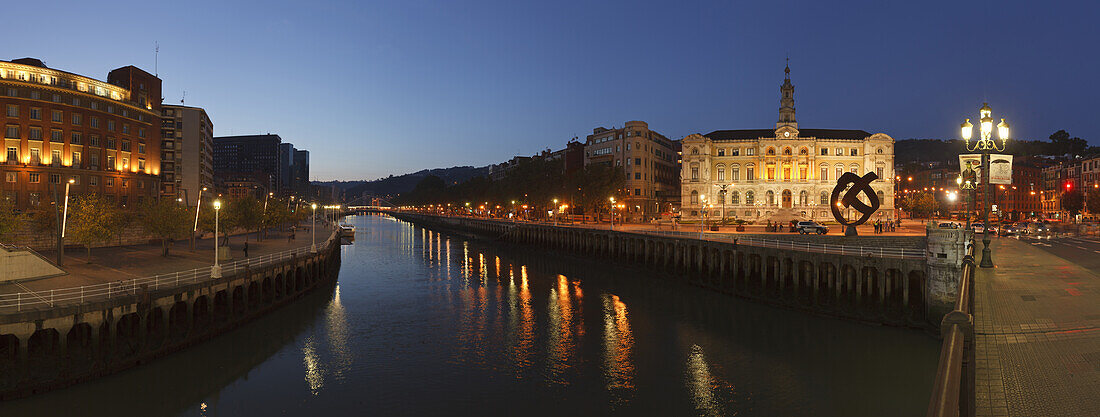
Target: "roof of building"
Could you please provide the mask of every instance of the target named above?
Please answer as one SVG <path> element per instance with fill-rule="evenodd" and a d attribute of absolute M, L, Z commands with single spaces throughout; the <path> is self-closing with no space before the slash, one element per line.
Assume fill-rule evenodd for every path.
<path fill-rule="evenodd" d="M 799 137 L 811 137 L 827 139 L 843 139 L 862 140 L 872 135 L 864 130 L 833 129 L 798 129 Z M 763 137 L 775 137 L 775 129 L 742 129 L 740 130 L 719 130 L 703 135 L 713 140 L 755 139 Z"/>

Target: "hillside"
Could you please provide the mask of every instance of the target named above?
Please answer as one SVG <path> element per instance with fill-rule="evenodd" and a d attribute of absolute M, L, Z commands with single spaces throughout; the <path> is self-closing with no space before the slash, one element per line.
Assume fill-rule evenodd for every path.
<path fill-rule="evenodd" d="M 365 194 L 380 196 L 393 196 L 411 191 L 423 178 L 429 175 L 433 175 L 442 179 L 448 184 L 457 184 L 477 176 L 488 176 L 488 167 L 457 166 L 459 167 L 427 169 L 412 173 L 396 176 L 392 176 L 371 181 L 344 181 L 314 182 L 314 184 L 335 185 L 344 192 L 347 199 L 353 199 Z"/>

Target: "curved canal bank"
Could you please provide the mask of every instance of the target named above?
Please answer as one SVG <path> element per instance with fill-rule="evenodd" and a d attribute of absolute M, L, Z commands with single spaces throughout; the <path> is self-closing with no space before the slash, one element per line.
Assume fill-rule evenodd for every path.
<path fill-rule="evenodd" d="M 100 377 L 136 366 L 211 338 L 257 318 L 294 300 L 324 282 L 335 281 L 340 265 L 340 241 L 335 233 L 315 250 L 300 248 L 260 257 L 224 264 L 221 277 L 212 277 L 208 268 L 181 275 L 165 274 L 153 278 L 125 280 L 118 283 L 22 294 L 0 314 L 0 400 L 31 395 Z"/>

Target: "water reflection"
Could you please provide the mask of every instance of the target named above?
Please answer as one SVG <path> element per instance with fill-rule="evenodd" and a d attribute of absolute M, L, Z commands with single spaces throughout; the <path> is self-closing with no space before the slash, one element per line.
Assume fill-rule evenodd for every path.
<path fill-rule="evenodd" d="M 858 325 L 757 305 L 666 280 L 650 271 L 465 239 L 373 215 L 349 219 L 359 234 L 353 246 L 344 247 L 339 286 L 327 289 L 319 299 L 308 297 L 232 333 L 98 384 L 85 384 L 17 404 L 0 404 L 0 415 L 63 415 L 71 404 L 88 404 L 82 415 L 138 416 L 158 415 L 555 415 L 564 410 L 580 415 L 744 415 L 889 416 L 919 415 L 927 400 L 940 347 L 934 340 L 916 332 Z M 101 401 L 128 392 L 125 403 Z"/>
<path fill-rule="evenodd" d="M 627 315 L 626 304 L 621 301 L 617 295 L 604 294 L 602 298 L 604 325 L 603 350 L 603 359 L 604 377 L 606 381 L 606 389 L 611 393 L 614 405 L 624 405 L 631 398 L 634 387 L 634 366 L 632 357 L 634 341 Z"/>

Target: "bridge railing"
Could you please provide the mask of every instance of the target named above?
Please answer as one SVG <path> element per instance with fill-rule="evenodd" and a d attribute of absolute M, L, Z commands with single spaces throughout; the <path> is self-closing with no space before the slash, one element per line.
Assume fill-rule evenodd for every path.
<path fill-rule="evenodd" d="M 166 289 L 211 280 L 211 265 L 193 269 L 111 282 L 56 289 L 0 294 L 0 314 L 19 312 L 25 309 L 104 301 L 114 298 L 135 295 L 140 291 Z M 223 276 L 229 276 L 246 269 L 260 267 L 284 261 L 296 256 L 311 254 L 311 247 L 306 246 L 220 264 Z M 329 248 L 334 242 L 338 242 L 338 230 L 334 232 L 328 239 L 317 247 L 319 251 Z"/>
<path fill-rule="evenodd" d="M 842 255 L 904 259 L 926 259 L 926 253 L 924 249 L 855 246 L 849 245 L 840 245 L 810 242 L 799 242 L 790 240 L 770 239 L 763 239 L 736 234 L 720 233 L 703 233 L 702 239 L 707 240 L 729 242 L 734 242 L 740 245 L 791 250 L 806 252 Z M 682 237 L 700 238 L 700 232 L 670 231 L 631 231 L 629 232 L 656 235 L 664 235 Z"/>
<path fill-rule="evenodd" d="M 974 245 L 972 240 L 967 250 L 959 283 L 957 300 L 953 311 L 944 316 L 941 322 L 941 333 L 943 339 L 939 364 L 927 413 L 927 417 L 953 417 L 960 416 L 969 417 L 975 415 L 975 357 L 973 319 L 972 315 L 973 301 L 973 284 L 976 265 L 974 261 Z"/>

